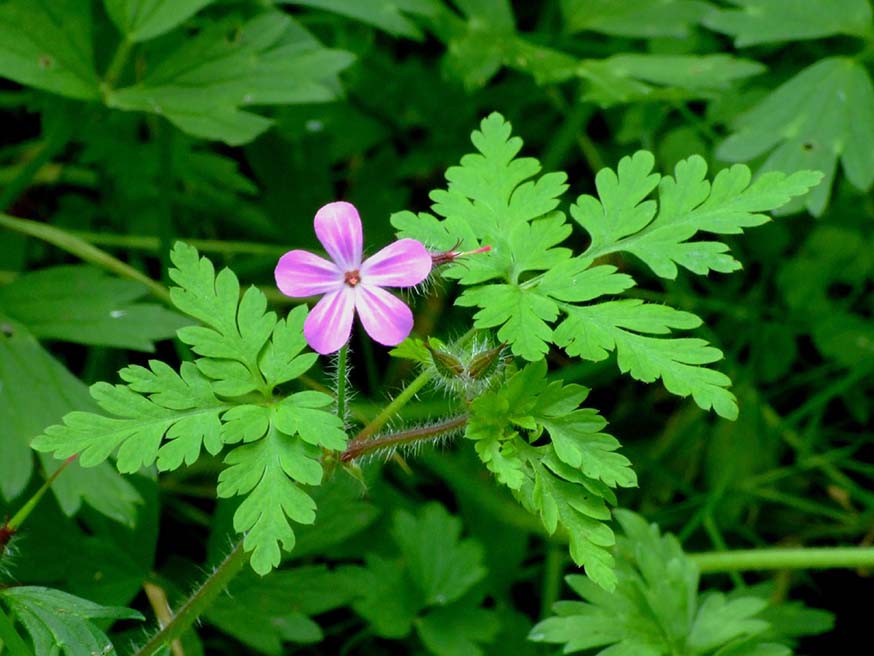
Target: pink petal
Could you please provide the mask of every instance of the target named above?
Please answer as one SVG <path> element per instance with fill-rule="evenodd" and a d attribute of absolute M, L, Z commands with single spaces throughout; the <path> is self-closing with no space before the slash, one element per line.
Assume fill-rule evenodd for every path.
<path fill-rule="evenodd" d="M 338 266 L 344 271 L 358 269 L 361 263 L 363 244 L 361 221 L 357 209 L 350 203 L 340 201 L 327 204 L 318 210 L 314 220 L 314 224 L 316 235 L 327 252 Z"/>
<path fill-rule="evenodd" d="M 361 266 L 360 272 L 362 280 L 367 284 L 372 286 L 403 287 L 411 287 L 420 283 L 429 276 L 432 266 L 432 258 L 422 243 L 413 239 L 401 239 L 385 247 L 366 260 Z"/>
<path fill-rule="evenodd" d="M 349 340 L 354 313 L 355 301 L 355 294 L 353 288 L 345 287 L 327 294 L 315 305 L 306 318 L 304 325 L 304 335 L 309 345 L 317 352 L 324 355 L 336 352 Z"/>
<path fill-rule="evenodd" d="M 292 250 L 281 257 L 275 269 L 275 278 L 277 286 L 283 294 L 293 297 L 304 297 L 323 294 L 343 287 L 344 274 L 334 263 L 306 251 L 300 250 Z"/>
<path fill-rule="evenodd" d="M 378 287 L 364 284 L 359 284 L 356 288 L 355 306 L 364 327 L 369 336 L 377 342 L 387 346 L 395 346 L 405 339 L 410 333 L 413 327 L 413 316 L 409 307 L 402 301 L 388 292 Z"/>

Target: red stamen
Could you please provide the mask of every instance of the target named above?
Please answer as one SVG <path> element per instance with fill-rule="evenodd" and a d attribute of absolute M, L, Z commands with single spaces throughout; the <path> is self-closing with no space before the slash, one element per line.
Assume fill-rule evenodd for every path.
<path fill-rule="evenodd" d="M 344 278 L 345 284 L 351 287 L 354 287 L 360 283 L 361 279 L 359 270 L 354 270 L 345 272 Z"/>

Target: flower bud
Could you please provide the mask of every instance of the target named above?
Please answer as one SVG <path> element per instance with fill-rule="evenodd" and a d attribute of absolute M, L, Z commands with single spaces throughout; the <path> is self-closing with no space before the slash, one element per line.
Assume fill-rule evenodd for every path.
<path fill-rule="evenodd" d="M 448 378 L 457 378 L 463 375 L 464 371 L 464 367 L 461 361 L 453 355 L 445 351 L 434 348 L 429 341 L 425 345 L 431 354 L 432 360 L 437 371 L 441 376 Z"/>
<path fill-rule="evenodd" d="M 470 255 L 484 253 L 491 251 L 491 246 L 487 245 L 477 249 L 469 251 L 458 251 L 454 248 L 444 252 L 435 253 L 431 253 L 432 261 L 432 266 L 435 267 L 446 264 L 451 264 L 458 258 Z"/>
<path fill-rule="evenodd" d="M 468 366 L 467 372 L 469 377 L 474 380 L 481 380 L 490 377 L 497 369 L 500 363 L 501 354 L 507 343 L 503 343 L 492 349 L 479 353 L 472 358 Z"/>

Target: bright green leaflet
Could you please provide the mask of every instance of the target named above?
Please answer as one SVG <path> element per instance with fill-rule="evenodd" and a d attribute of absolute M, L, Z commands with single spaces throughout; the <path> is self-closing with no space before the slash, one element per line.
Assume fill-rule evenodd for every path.
<path fill-rule="evenodd" d="M 169 275 L 180 286 L 170 289 L 176 307 L 204 325 L 181 328 L 177 334 L 200 356 L 195 362 L 183 362 L 178 372 L 160 361 L 149 361 L 149 367 L 129 366 L 119 372 L 125 384 L 96 383 L 90 392 L 106 414 L 76 411 L 65 416 L 61 425 L 50 426 L 32 442 L 33 448 L 65 458 L 77 453 L 82 466 L 94 466 L 115 455 L 119 471 L 130 473 L 155 463 L 160 471 L 172 470 L 195 462 L 204 450 L 215 456 L 229 444 L 243 443 L 226 454 L 227 468 L 219 476 L 218 496 L 246 495 L 234 518 L 235 530 L 246 533 L 245 544 L 256 572 L 264 575 L 281 562 L 280 545 L 291 551 L 295 538 L 288 519 L 307 524 L 314 522 L 315 501 L 297 485 L 320 485 L 322 477 L 321 448 L 342 451 L 347 443 L 341 420 L 327 407 L 334 403 L 330 395 L 309 391 L 274 398 L 276 387 L 297 378 L 315 363 L 316 355 L 302 352 L 306 345 L 301 332 L 307 308 L 296 307 L 285 320 L 278 320 L 273 312 L 267 312 L 264 294 L 252 286 L 241 295 L 237 278 L 228 268 L 217 273 L 211 262 L 185 243 L 177 243 L 170 257 L 175 265 Z"/>
<path fill-rule="evenodd" d="M 637 481 L 628 459 L 617 453 L 619 442 L 602 431 L 607 423 L 595 410 L 579 407 L 589 392 L 580 386 L 547 381 L 545 360 L 525 366 L 500 387 L 479 396 L 471 405 L 471 415 L 465 436 L 475 442 L 475 448 L 481 460 L 502 484 L 506 485 L 525 508 L 540 517 L 548 533 L 552 534 L 561 526 L 569 538 L 571 556 L 598 585 L 611 589 L 616 583 L 610 550 L 615 540 L 607 523 L 610 518 L 609 506 L 617 502 L 612 487 L 634 487 Z"/>
<path fill-rule="evenodd" d="M 621 370 L 646 383 L 662 378 L 668 390 L 731 419 L 738 411 L 726 376 L 704 366 L 721 359 L 721 353 L 700 339 L 671 337 L 672 330 L 696 328 L 701 322 L 694 315 L 636 301 L 589 303 L 603 296 L 620 294 L 634 286 L 634 279 L 610 266 L 597 263 L 597 258 L 623 250 L 636 255 L 661 277 L 675 278 L 680 266 L 698 274 L 735 271 L 740 266 L 721 241 L 692 240 L 698 233 L 735 234 L 769 220 L 765 214 L 806 193 L 821 177 L 817 173 L 802 171 L 788 176 L 774 171 L 753 182 L 748 168 L 739 165 L 719 172 L 712 183 L 706 179 L 707 166 L 697 155 L 679 162 L 672 177 L 653 173 L 654 156 L 642 151 L 621 160 L 616 171 L 604 168 L 596 177 L 598 197 L 582 195 L 570 209 L 574 219 L 592 237 L 590 247 L 578 257 L 561 245 L 572 231 L 562 212 L 555 209 L 567 187 L 563 173 L 540 174 L 536 159 L 517 156 L 523 144 L 500 114 L 491 114 L 471 138 L 479 153 L 468 155 L 447 171 L 448 189 L 431 192 L 434 214 L 402 212 L 391 217 L 402 236 L 414 237 L 434 248 L 493 246 L 491 253 L 465 258 L 464 264 L 446 267 L 442 275 L 457 279 L 465 288 L 456 303 L 477 309 L 473 324 L 480 329 L 496 329 L 498 340 L 507 342 L 514 354 L 533 362 L 543 357 L 552 345 L 563 347 L 573 356 L 599 361 L 615 348 Z M 659 202 L 650 197 L 658 189 Z"/>

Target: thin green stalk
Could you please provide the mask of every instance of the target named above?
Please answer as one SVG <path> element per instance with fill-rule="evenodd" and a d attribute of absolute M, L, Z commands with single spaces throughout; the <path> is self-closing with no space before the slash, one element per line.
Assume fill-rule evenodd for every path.
<path fill-rule="evenodd" d="M 18 511 L 6 524 L 7 528 L 14 531 L 18 530 L 54 482 L 67 467 L 75 460 L 77 456 L 73 455 L 65 461 L 51 474 L 37 491 Z"/>
<path fill-rule="evenodd" d="M 201 586 L 172 617 L 169 622 L 156 633 L 141 647 L 136 652 L 133 656 L 153 656 L 164 646 L 181 637 L 184 632 L 205 612 L 246 564 L 247 554 L 241 540 L 224 560 Z"/>
<path fill-rule="evenodd" d="M 553 542 L 548 542 L 546 546 L 546 557 L 545 555 L 541 602 L 540 617 L 545 618 L 551 615 L 553 605 L 559 598 L 562 578 L 567 550 Z"/>
<path fill-rule="evenodd" d="M 13 623 L 0 606 L 0 644 L 4 645 L 9 651 L 10 656 L 33 656 L 33 653 L 15 629 Z"/>
<path fill-rule="evenodd" d="M 340 419 L 345 425 L 346 419 L 346 400 L 347 368 L 348 342 L 341 347 L 338 355 L 337 370 L 336 401 L 337 399 L 337 414 Z"/>
<path fill-rule="evenodd" d="M 402 390 L 400 394 L 396 397 L 373 419 L 357 434 L 350 444 L 350 448 L 365 441 L 372 435 L 379 430 L 396 414 L 420 391 L 432 380 L 433 374 L 430 370 L 426 370 L 421 373 Z"/>
<path fill-rule="evenodd" d="M 120 41 L 111 61 L 104 76 L 102 88 L 105 94 L 112 89 L 122 74 L 127 63 L 133 47 L 133 42 L 126 38 Z"/>
<path fill-rule="evenodd" d="M 14 217 L 0 212 L 0 227 L 4 227 L 19 233 L 34 237 L 56 246 L 85 261 L 93 264 L 120 276 L 140 283 L 146 286 L 152 295 L 170 305 L 170 296 L 168 290 L 162 285 L 125 263 L 102 250 L 75 236 L 65 231 L 44 223 L 16 217 Z"/>
<path fill-rule="evenodd" d="M 288 249 L 282 246 L 256 242 L 213 240 L 182 237 L 177 238 L 195 247 L 203 253 L 213 253 L 233 255 L 246 255 L 270 257 L 278 257 L 285 253 Z M 70 234 L 95 245 L 158 253 L 161 248 L 161 241 L 159 237 L 150 235 L 131 235 L 73 230 L 69 230 Z"/>
<path fill-rule="evenodd" d="M 698 553 L 689 555 L 703 573 L 796 569 L 868 568 L 874 566 L 874 547 L 825 547 L 817 548 L 799 547 L 797 548 L 772 548 Z"/>

